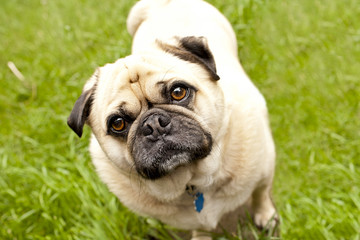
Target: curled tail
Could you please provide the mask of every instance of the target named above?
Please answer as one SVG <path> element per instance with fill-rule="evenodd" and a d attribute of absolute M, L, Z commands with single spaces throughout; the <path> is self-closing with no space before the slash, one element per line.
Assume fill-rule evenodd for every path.
<path fill-rule="evenodd" d="M 148 16 L 151 11 L 169 3 L 172 0 L 142 0 L 138 2 L 132 7 L 132 8 L 128 16 L 127 21 L 127 29 L 131 36 L 134 36 L 138 28 L 141 24 Z"/>

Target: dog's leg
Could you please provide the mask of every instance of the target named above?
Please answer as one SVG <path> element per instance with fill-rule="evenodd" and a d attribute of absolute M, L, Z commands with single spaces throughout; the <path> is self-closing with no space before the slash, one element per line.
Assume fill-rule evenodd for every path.
<path fill-rule="evenodd" d="M 271 230 L 275 228 L 278 224 L 279 219 L 273 202 L 272 203 L 271 194 L 271 186 L 269 185 L 264 185 L 259 187 L 253 192 L 252 197 L 252 201 L 251 206 L 253 214 L 254 221 L 256 226 L 261 229 L 266 229 Z"/>
<path fill-rule="evenodd" d="M 212 240 L 212 238 L 210 234 L 205 232 L 199 231 L 194 231 L 192 232 L 192 236 L 191 240 Z"/>

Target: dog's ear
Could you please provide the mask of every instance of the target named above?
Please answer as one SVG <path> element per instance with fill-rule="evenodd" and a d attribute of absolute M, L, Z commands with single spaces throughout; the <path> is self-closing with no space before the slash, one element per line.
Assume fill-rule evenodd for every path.
<path fill-rule="evenodd" d="M 188 61 L 199 64 L 205 68 L 209 73 L 213 80 L 219 80 L 220 78 L 216 72 L 216 66 L 214 58 L 208 46 L 207 39 L 204 37 L 187 36 L 189 37 L 177 38 L 178 46 L 169 45 L 158 41 L 159 46 L 165 51 L 174 55 L 178 57 L 183 60 Z"/>
<path fill-rule="evenodd" d="M 216 70 L 216 66 L 215 61 L 213 55 L 208 46 L 207 39 L 204 37 L 200 37 L 188 36 L 190 37 L 185 37 L 180 39 L 179 42 L 180 43 L 180 47 L 191 53 L 201 60 L 201 61 L 210 72 L 214 80 L 218 80 L 221 78 L 217 75 Z"/>
<path fill-rule="evenodd" d="M 80 137 L 82 136 L 83 131 L 83 127 L 90 113 L 90 109 L 92 104 L 93 98 L 93 94 L 95 90 L 98 78 L 99 70 L 97 69 L 90 79 L 87 82 L 84 87 L 83 92 L 77 100 L 68 118 L 67 123 L 70 128 Z"/>

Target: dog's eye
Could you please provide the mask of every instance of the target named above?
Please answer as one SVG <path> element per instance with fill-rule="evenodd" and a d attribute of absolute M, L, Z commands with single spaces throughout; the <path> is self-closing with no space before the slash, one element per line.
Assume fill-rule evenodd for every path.
<path fill-rule="evenodd" d="M 176 101 L 180 101 L 187 97 L 188 95 L 188 88 L 182 87 L 183 86 L 178 86 L 174 88 L 173 88 L 171 92 L 171 98 Z"/>
<path fill-rule="evenodd" d="M 110 122 L 111 130 L 115 132 L 119 132 L 123 131 L 126 127 L 127 123 L 123 118 L 119 117 L 113 117 Z"/>

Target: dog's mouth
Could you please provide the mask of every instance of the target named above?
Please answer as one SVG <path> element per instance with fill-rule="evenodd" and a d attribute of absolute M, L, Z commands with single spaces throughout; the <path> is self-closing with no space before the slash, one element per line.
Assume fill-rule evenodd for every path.
<path fill-rule="evenodd" d="M 180 146 L 177 148 L 169 148 L 167 144 L 163 142 L 163 147 L 154 147 L 154 149 L 148 149 L 147 154 L 139 154 L 135 160 L 135 164 L 137 172 L 144 178 L 154 180 L 160 178 L 169 174 L 174 171 L 179 167 L 188 165 L 194 162 L 207 156 L 210 152 L 211 148 L 209 143 L 200 145 L 195 143 L 193 146 Z"/>
<path fill-rule="evenodd" d="M 181 166 L 186 166 L 206 157 L 211 152 L 212 144 L 212 138 L 210 134 L 203 130 L 201 126 L 191 119 L 182 115 L 167 113 L 169 112 L 161 111 L 154 114 L 149 114 L 138 128 L 132 146 L 131 150 L 137 172 L 144 178 L 153 180 L 158 179 L 171 173 Z"/>
<path fill-rule="evenodd" d="M 170 150 L 159 150 L 157 154 L 141 159 L 137 165 L 136 163 L 136 169 L 139 174 L 145 178 L 154 180 L 162 177 L 168 174 L 173 171 L 177 168 L 181 166 L 189 164 L 191 160 L 190 154 L 184 151 L 176 150 L 168 149 Z"/>

